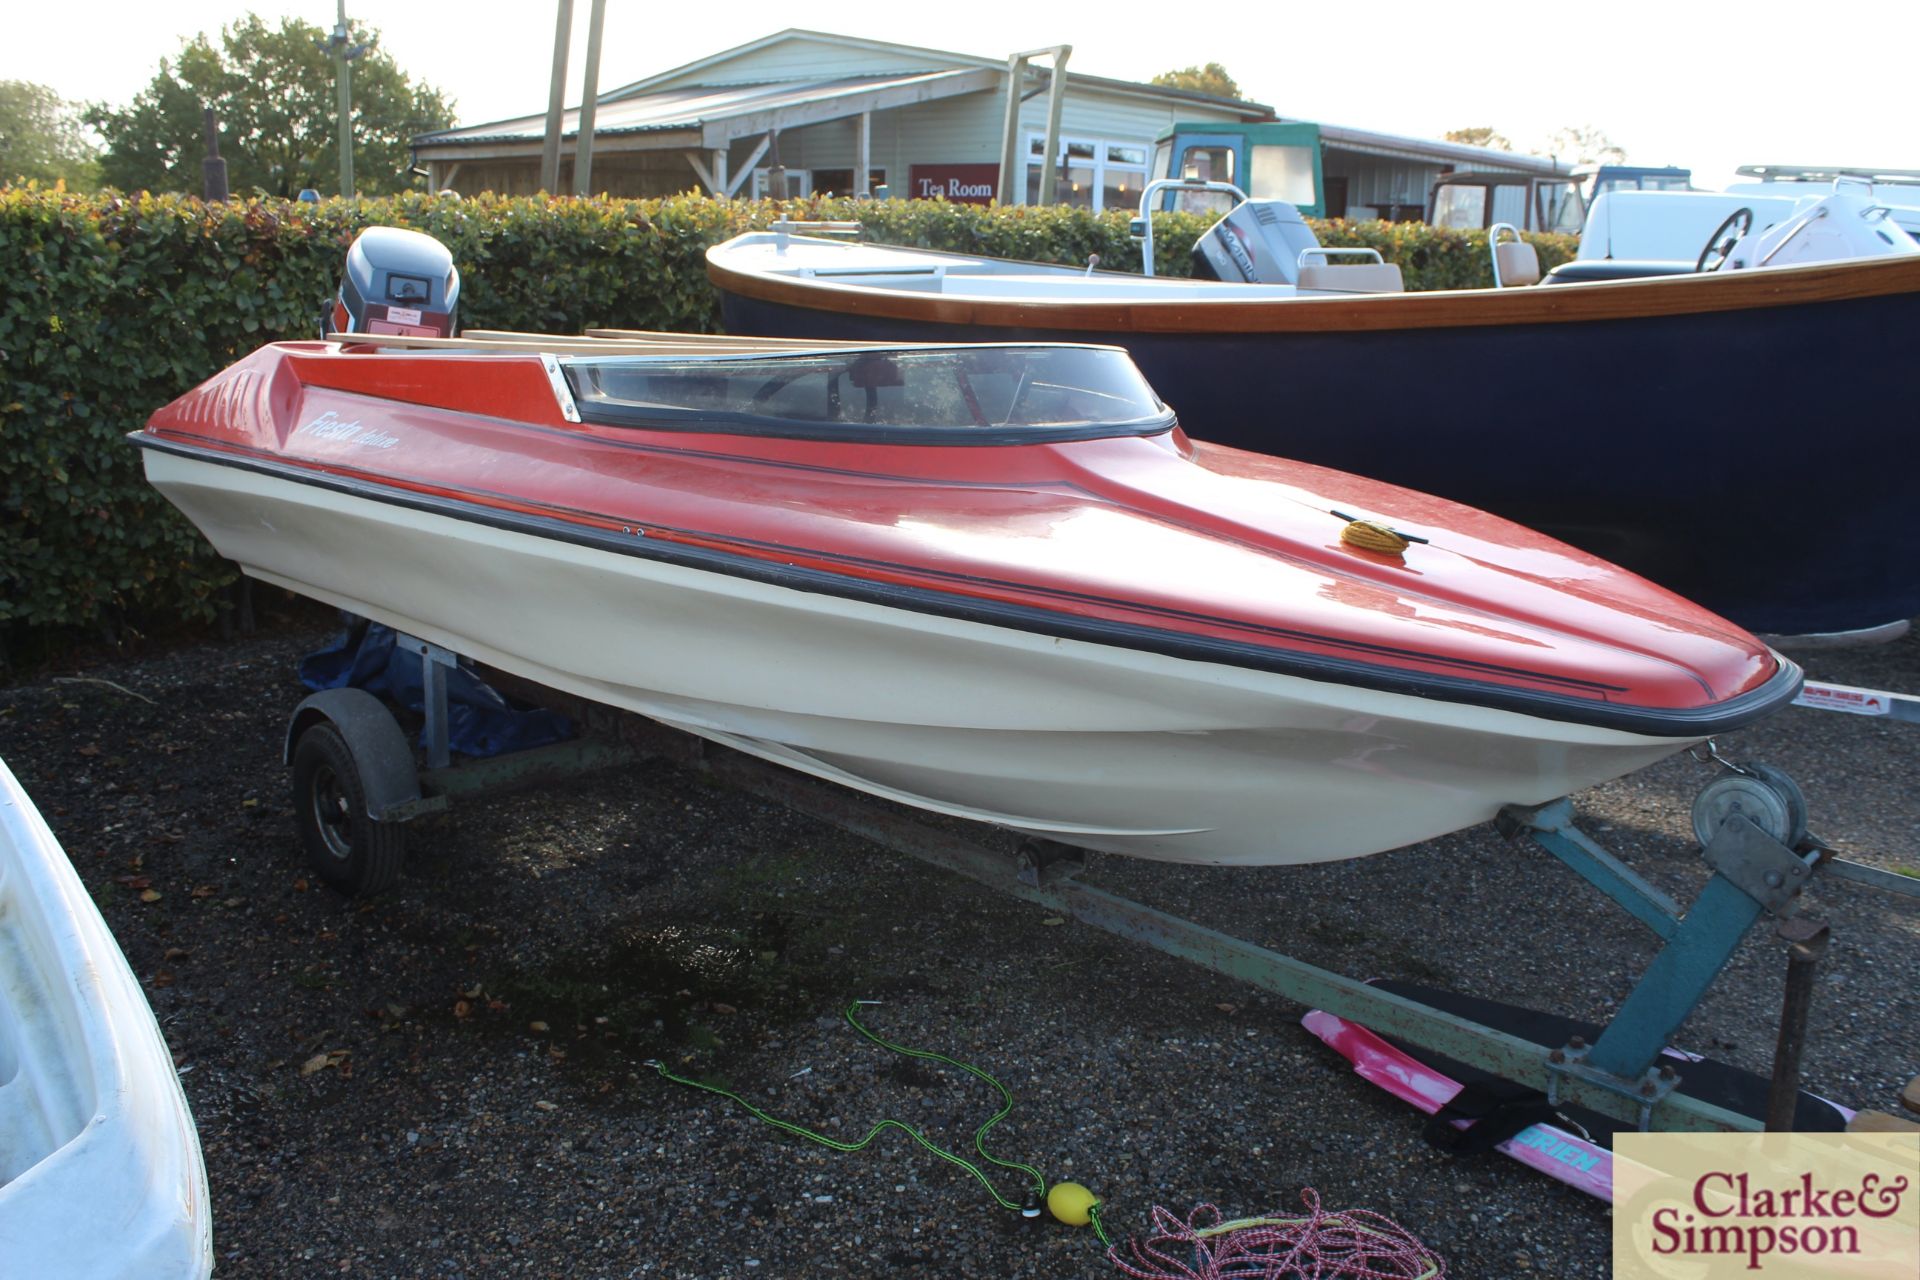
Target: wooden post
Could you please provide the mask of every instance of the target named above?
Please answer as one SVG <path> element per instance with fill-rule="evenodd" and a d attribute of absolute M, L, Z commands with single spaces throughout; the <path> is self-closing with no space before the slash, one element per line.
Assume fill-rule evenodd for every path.
<path fill-rule="evenodd" d="M 721 194 L 711 171 L 707 168 L 698 152 L 689 151 L 684 154 L 700 181 L 704 183 L 711 194 L 717 195 Z"/>
<path fill-rule="evenodd" d="M 713 149 L 711 156 L 711 168 L 713 193 L 717 198 L 724 199 L 728 198 L 729 185 L 729 174 L 728 169 L 729 153 L 726 145 Z"/>
<path fill-rule="evenodd" d="M 1061 45 L 1053 50 L 1045 147 L 1046 162 L 1043 166 L 1039 204 L 1046 205 L 1054 204 L 1059 168 L 1059 138 L 1066 83 L 1066 65 L 1071 53 L 1071 46 Z"/>
<path fill-rule="evenodd" d="M 735 195 L 751 178 L 754 168 L 767 153 L 773 142 L 774 134 L 770 131 L 766 136 L 762 137 L 744 161 L 741 171 L 732 178 L 725 193 L 729 197 Z"/>
<path fill-rule="evenodd" d="M 554 195 L 560 191 L 560 163 L 564 110 L 565 82 L 570 49 L 572 21 L 572 0 L 558 0 L 552 72 L 540 177 L 541 190 Z"/>
<path fill-rule="evenodd" d="M 784 202 L 788 197 L 787 171 L 780 156 L 778 127 L 770 130 L 767 135 L 771 150 L 766 177 L 767 186 L 766 197 Z M 719 157 L 719 172 L 725 177 L 726 151 L 716 153 Z M 734 183 L 725 182 L 721 195 L 731 197 Z M 749 169 L 754 161 L 749 160 Z"/>
<path fill-rule="evenodd" d="M 591 0 L 588 40 L 574 173 L 575 194 L 582 197 L 592 195 L 591 177 L 598 78 L 606 0 Z"/>
<path fill-rule="evenodd" d="M 998 199 L 1003 204 L 1026 204 L 1025 181 L 1026 156 L 1020 134 L 1020 110 L 1024 97 L 1021 91 L 1029 61 L 1036 56 L 1051 56 L 1048 117 L 1044 152 L 1040 166 L 1041 182 L 1038 204 L 1053 203 L 1058 167 L 1059 132 L 1065 91 L 1065 70 L 1072 46 L 1062 45 L 1014 54 L 1009 58 L 1007 98 Z"/>
<path fill-rule="evenodd" d="M 869 174 L 871 166 L 871 111 L 862 111 L 858 118 L 857 127 L 856 170 L 852 192 L 856 198 L 866 198 L 871 195 Z"/>
<path fill-rule="evenodd" d="M 1019 124 L 1021 100 L 1021 88 L 1026 62 L 1025 55 L 1016 54 L 1009 57 L 1007 73 L 1007 91 L 1001 167 L 997 192 L 998 202 L 1010 205 L 1024 203 L 1024 156 L 1020 147 Z"/>
<path fill-rule="evenodd" d="M 227 166 L 219 151 L 218 129 L 214 111 L 210 106 L 203 109 L 203 122 L 207 147 L 206 154 L 203 160 L 203 197 L 207 202 L 226 201 L 229 197 L 229 188 Z"/>

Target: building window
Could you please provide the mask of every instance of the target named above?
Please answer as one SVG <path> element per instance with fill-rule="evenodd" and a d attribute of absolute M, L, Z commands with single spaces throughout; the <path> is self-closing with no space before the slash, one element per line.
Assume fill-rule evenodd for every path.
<path fill-rule="evenodd" d="M 1099 211 L 1136 209 L 1146 180 L 1151 143 L 1062 137 L 1058 160 L 1061 165 L 1056 183 L 1056 202 Z M 1045 149 L 1044 135 L 1029 136 L 1026 203 L 1038 202 L 1041 183 L 1041 162 Z"/>
<path fill-rule="evenodd" d="M 811 191 L 826 196 L 854 196 L 854 170 L 849 169 L 816 169 L 811 171 L 812 184 Z M 869 170 L 869 194 L 886 185 L 886 170 L 882 167 L 876 167 Z"/>

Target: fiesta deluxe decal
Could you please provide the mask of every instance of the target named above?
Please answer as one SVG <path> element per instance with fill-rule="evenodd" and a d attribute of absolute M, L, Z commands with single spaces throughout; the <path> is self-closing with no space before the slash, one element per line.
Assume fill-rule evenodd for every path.
<path fill-rule="evenodd" d="M 400 443 L 398 437 L 365 425 L 359 419 L 343 420 L 336 412 L 329 410 L 293 431 L 293 436 L 316 440 L 332 440 L 362 448 L 389 449 Z"/>

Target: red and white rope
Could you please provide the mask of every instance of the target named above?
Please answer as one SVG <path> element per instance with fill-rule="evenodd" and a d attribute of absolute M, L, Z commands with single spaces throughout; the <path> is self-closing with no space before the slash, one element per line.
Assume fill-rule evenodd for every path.
<path fill-rule="evenodd" d="M 1312 1187 L 1301 1191 L 1307 1215 L 1295 1218 L 1275 1217 L 1226 1221 L 1217 1206 L 1200 1204 L 1185 1222 L 1159 1205 L 1152 1209 L 1153 1228 L 1145 1240 L 1129 1237 L 1126 1257 L 1117 1246 L 1108 1255 L 1121 1272 L 1135 1280 L 1443 1280 L 1446 1262 L 1398 1223 L 1368 1210 L 1326 1212 Z"/>

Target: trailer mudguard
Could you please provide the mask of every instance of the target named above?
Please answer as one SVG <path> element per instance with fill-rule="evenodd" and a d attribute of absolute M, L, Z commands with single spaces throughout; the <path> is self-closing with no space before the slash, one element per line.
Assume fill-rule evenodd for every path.
<path fill-rule="evenodd" d="M 290 767 L 298 740 L 316 722 L 327 721 L 340 733 L 353 757 L 366 800 L 368 816 L 375 821 L 386 820 L 389 810 L 420 800 L 422 795 L 412 749 L 394 716 L 378 698 L 360 688 L 346 687 L 318 691 L 301 702 L 290 720 L 282 760 Z"/>

